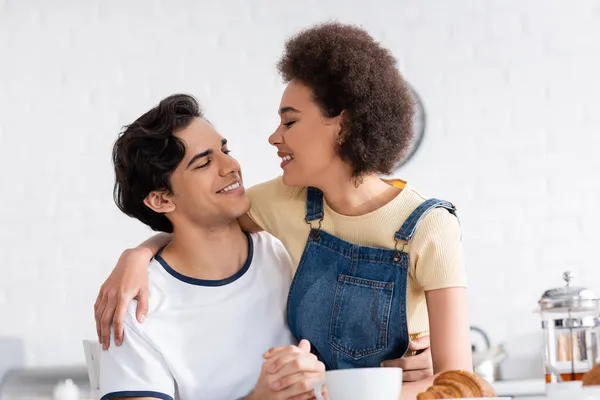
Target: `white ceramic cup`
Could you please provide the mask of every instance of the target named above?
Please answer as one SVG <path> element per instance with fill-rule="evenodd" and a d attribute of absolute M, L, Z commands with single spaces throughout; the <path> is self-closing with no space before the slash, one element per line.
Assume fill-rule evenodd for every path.
<path fill-rule="evenodd" d="M 402 368 L 358 368 L 353 369 L 336 370 L 326 372 L 326 379 L 315 386 L 314 393 L 318 400 L 324 400 L 321 394 L 322 386 L 326 384 L 329 400 L 399 400 L 402 387 Z"/>

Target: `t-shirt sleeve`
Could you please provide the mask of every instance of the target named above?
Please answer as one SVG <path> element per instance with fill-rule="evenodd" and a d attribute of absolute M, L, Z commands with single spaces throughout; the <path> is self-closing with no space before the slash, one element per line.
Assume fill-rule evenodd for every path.
<path fill-rule="evenodd" d="M 175 395 L 175 381 L 161 353 L 156 350 L 145 337 L 134 317 L 127 313 L 124 322 L 124 340 L 120 347 L 114 344 L 114 335 L 111 334 L 111 344 L 109 349 L 101 352 L 99 359 L 100 379 L 100 395 L 102 400 L 125 397 L 148 397 L 166 400 L 173 400 Z"/>
<path fill-rule="evenodd" d="M 289 212 L 294 200 L 295 190 L 285 186 L 280 176 L 279 177 L 269 181 L 258 184 L 249 188 L 246 193 L 250 200 L 251 206 L 248 216 L 265 231 L 278 238 L 281 238 L 282 226 L 290 217 Z"/>
<path fill-rule="evenodd" d="M 410 256 L 414 261 L 411 266 L 413 275 L 425 291 L 454 287 L 467 287 L 467 277 L 463 259 L 462 237 L 460 224 L 458 218 L 443 208 L 438 208 L 433 210 L 422 219 L 417 227 L 411 245 Z"/>

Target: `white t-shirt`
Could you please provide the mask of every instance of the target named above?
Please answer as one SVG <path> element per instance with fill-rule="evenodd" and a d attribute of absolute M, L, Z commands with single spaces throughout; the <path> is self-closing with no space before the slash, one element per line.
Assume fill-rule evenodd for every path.
<path fill-rule="evenodd" d="M 122 397 L 152 397 L 167 400 L 234 400 L 245 396 L 255 387 L 263 362 L 262 354 L 272 347 L 296 343 L 285 324 L 285 309 L 292 273 L 291 259 L 280 241 L 265 233 L 249 234 L 249 250 L 248 259 L 240 271 L 228 278 L 218 281 L 205 281 L 184 276 L 174 271 L 158 254 L 149 265 L 149 311 L 142 325 L 135 318 L 136 301 L 131 303 L 124 321 L 124 341 L 118 348 L 114 343 L 114 336 L 109 350 L 100 353 L 100 393 L 103 399 Z"/>

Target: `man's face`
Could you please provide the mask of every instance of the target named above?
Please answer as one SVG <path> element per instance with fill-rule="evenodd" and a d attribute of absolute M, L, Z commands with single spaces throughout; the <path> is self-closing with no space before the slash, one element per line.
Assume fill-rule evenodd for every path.
<path fill-rule="evenodd" d="M 251 204 L 246 196 L 242 181 L 240 166 L 238 162 L 230 156 L 225 139 L 214 129 L 212 125 L 202 118 L 195 118 L 189 126 L 175 134 L 186 144 L 186 151 L 183 159 L 171 176 L 172 193 L 167 195 L 163 194 L 158 196 L 150 194 L 146 200 L 146 204 L 159 201 L 163 203 L 161 209 L 169 218 L 175 227 L 193 224 L 210 227 L 229 223 L 248 212 Z"/>

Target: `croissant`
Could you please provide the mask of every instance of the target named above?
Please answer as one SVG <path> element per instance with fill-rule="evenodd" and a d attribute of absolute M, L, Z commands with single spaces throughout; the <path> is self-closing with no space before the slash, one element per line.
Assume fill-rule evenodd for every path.
<path fill-rule="evenodd" d="M 589 371 L 582 377 L 582 386 L 593 386 L 600 385 L 600 364 L 597 364 Z"/>
<path fill-rule="evenodd" d="M 483 397 L 495 397 L 496 393 L 487 381 L 475 374 L 467 371 L 454 370 L 452 371 L 445 371 L 435 378 L 433 385 L 424 392 L 417 395 L 417 400 L 430 400 L 460 398 Z"/>

